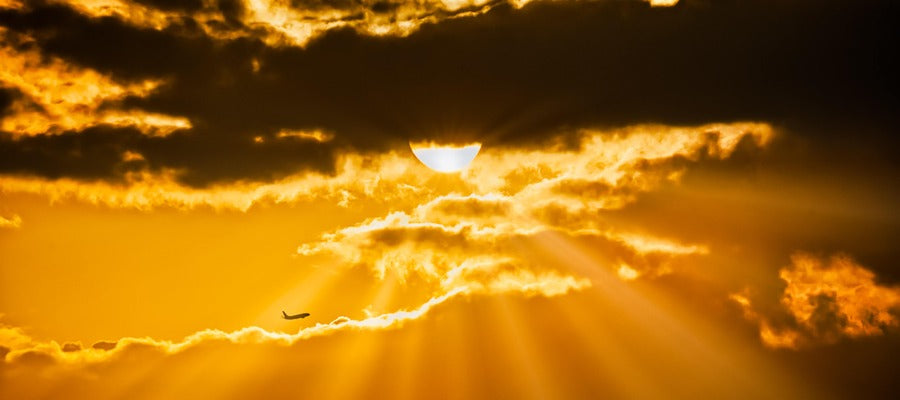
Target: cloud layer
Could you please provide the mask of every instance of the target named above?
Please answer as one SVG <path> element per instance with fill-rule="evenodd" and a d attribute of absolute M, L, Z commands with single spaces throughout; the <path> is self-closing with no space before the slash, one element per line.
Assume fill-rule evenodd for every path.
<path fill-rule="evenodd" d="M 482 142 L 487 146 L 529 147 L 585 129 L 652 123 L 687 125 L 745 120 L 770 122 L 802 137 L 839 137 L 846 128 L 855 130 L 858 142 L 881 138 L 896 121 L 896 79 L 892 77 L 891 48 L 882 38 L 896 36 L 895 10 L 889 1 L 856 1 L 850 14 L 840 1 L 814 2 L 795 0 L 772 4 L 766 1 L 730 2 L 684 1 L 671 8 L 657 8 L 640 1 L 532 2 L 520 8 L 502 3 L 485 5 L 488 11 L 463 18 L 442 19 L 402 36 L 373 36 L 350 29 L 333 29 L 303 47 L 273 45 L 256 36 L 220 37 L 180 18 L 163 27 L 134 24 L 120 18 L 99 18 L 82 8 L 50 3 L 0 12 L 0 21 L 12 39 L 33 38 L 31 46 L 14 50 L 66 63 L 124 85 L 147 81 L 166 82 L 150 94 L 126 96 L 121 107 L 167 127 L 190 125 L 163 138 L 143 135 L 122 117 L 99 127 L 69 129 L 47 138 L 22 137 L 20 129 L 6 133 L 0 143 L 6 162 L 0 172 L 58 178 L 121 181 L 127 171 L 174 172 L 179 183 L 197 186 L 236 181 L 272 181 L 309 170 L 331 173 L 345 150 L 378 152 L 402 146 L 409 140 Z M 334 136 L 326 143 L 278 134 L 285 131 L 322 131 Z M 145 162 L 124 169 L 116 166 L 125 150 L 141 154 Z M 295 8 L 327 13 L 324 3 L 297 3 Z M 866 148 L 872 157 L 895 145 Z M 26 117 L 7 113 L 12 122 Z M 37 132 L 39 123 L 21 131 Z M 352 2 L 347 7 L 376 6 Z M 79 152 L 93 157 L 71 158 Z"/>

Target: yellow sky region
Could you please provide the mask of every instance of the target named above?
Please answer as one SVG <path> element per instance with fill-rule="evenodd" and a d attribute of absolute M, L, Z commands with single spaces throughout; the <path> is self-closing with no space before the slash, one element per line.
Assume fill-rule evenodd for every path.
<path fill-rule="evenodd" d="M 332 265 L 310 265 L 293 257 L 297 243 L 314 238 L 316 233 L 359 218 L 361 213 L 377 211 L 363 207 L 347 210 L 326 201 L 307 203 L 293 207 L 255 209 L 247 213 L 234 212 L 158 210 L 151 213 L 127 209 L 104 209 L 81 203 L 63 202 L 52 205 L 35 196 L 4 196 L 4 206 L 17 210 L 24 222 L 21 229 L 0 231 L 3 262 L 0 296 L 4 323 L 31 327 L 33 335 L 45 339 L 94 341 L 129 336 L 175 339 L 206 328 L 234 329 L 257 323 L 258 318 L 279 314 L 280 308 L 311 307 L 317 311 L 313 321 L 329 321 L 351 310 L 356 314 L 367 304 L 353 304 L 354 299 L 319 297 L 324 293 L 292 292 L 297 282 L 308 282 L 317 291 L 333 290 L 335 272 Z M 363 295 L 368 291 L 365 273 L 341 277 L 340 287 Z M 263 319 L 267 328 L 290 328 L 277 320 Z"/>

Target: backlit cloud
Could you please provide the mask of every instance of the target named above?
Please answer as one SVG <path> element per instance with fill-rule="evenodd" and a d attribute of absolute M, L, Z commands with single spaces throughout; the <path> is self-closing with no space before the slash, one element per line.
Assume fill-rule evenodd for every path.
<path fill-rule="evenodd" d="M 15 214 L 8 217 L 0 215 L 0 228 L 19 228 L 22 224 L 22 220 L 20 216 Z"/>
<path fill-rule="evenodd" d="M 311 40 L 331 30 L 350 28 L 367 35 L 380 36 L 405 36 L 420 28 L 423 24 L 437 23 L 447 19 L 476 16 L 502 4 L 520 8 L 533 0 L 429 0 L 413 2 L 394 0 L 332 1 L 245 0 L 229 1 L 210 0 L 185 2 L 182 7 L 162 6 L 165 2 L 156 7 L 152 6 L 153 1 L 141 2 L 122 0 L 54 0 L 59 4 L 63 4 L 93 18 L 114 17 L 137 27 L 161 30 L 182 23 L 186 19 L 193 21 L 208 35 L 224 40 L 258 36 L 271 45 L 304 46 Z M 676 4 L 678 0 L 647 0 L 652 6 L 670 6 Z M 7 8 L 21 8 L 23 4 L 10 1 Z"/>
<path fill-rule="evenodd" d="M 754 123 L 737 123 L 689 127 L 639 126 L 613 130 L 584 130 L 579 149 L 551 148 L 539 150 L 485 149 L 470 167 L 456 178 L 450 177 L 441 184 L 405 150 L 378 154 L 346 153 L 335 160 L 335 174 L 305 173 L 270 182 L 243 182 L 196 188 L 182 184 L 179 180 L 180 170 L 170 169 L 155 173 L 135 171 L 126 173 L 118 183 L 90 182 L 68 179 L 47 179 L 11 176 L 0 178 L 0 189 L 13 193 L 35 193 L 58 199 L 72 198 L 108 206 L 148 209 L 159 207 L 193 208 L 199 206 L 245 210 L 257 203 L 287 203 L 326 199 L 345 205 L 374 199 L 402 204 L 407 207 L 439 207 L 427 213 L 446 221 L 479 211 L 468 207 L 505 207 L 508 212 L 524 212 L 513 203 L 533 204 L 528 211 L 533 217 L 561 227 L 585 214 L 602 209 L 617 209 L 634 200 L 636 195 L 668 182 L 675 182 L 691 162 L 701 159 L 723 159 L 729 156 L 742 138 L 757 146 L 766 146 L 775 132 L 769 125 Z M 125 148 L 113 155 L 118 170 L 152 161 L 149 156 L 132 149 Z M 482 197 L 456 201 L 452 196 L 428 206 L 428 200 L 454 193 L 461 189 Z M 586 224 L 578 224 L 574 229 L 586 228 Z"/>
<path fill-rule="evenodd" d="M 153 92 L 163 82 L 151 80 L 133 83 L 120 83 L 109 77 L 92 70 L 71 65 L 56 57 L 46 57 L 33 47 L 32 38 L 13 38 L 4 28 L 0 28 L 0 88 L 12 88 L 18 95 L 0 120 L 0 131 L 10 132 L 14 137 L 47 134 L 56 134 L 67 131 L 78 130 L 101 124 L 124 127 L 135 127 L 146 134 L 156 136 L 164 136 L 178 129 L 187 129 L 192 126 L 187 119 L 138 110 L 117 109 L 111 106 L 129 96 L 143 97 Z M 12 44 L 21 48 L 32 48 L 25 51 L 17 50 Z"/>
<path fill-rule="evenodd" d="M 712 122 L 765 121 L 803 139 L 819 134 L 834 137 L 848 127 L 864 136 L 894 124 L 890 117 L 894 99 L 882 86 L 891 67 L 877 64 L 893 49 L 882 40 L 894 25 L 888 24 L 889 1 L 865 1 L 858 13 L 841 13 L 841 2 L 827 2 L 812 8 L 806 1 L 786 1 L 773 8 L 768 1 L 724 2 L 684 1 L 673 7 L 651 7 L 643 1 L 426 2 L 142 1 L 40 2 L 0 12 L 0 22 L 13 36 L 30 38 L 31 46 L 13 49 L 59 61 L 74 69 L 95 71 L 121 87 L 148 82 L 162 82 L 148 95 L 126 95 L 113 110 L 135 114 L 96 119 L 120 128 L 59 130 L 54 138 L 0 144 L 15 159 L 28 159 L 0 172 L 73 179 L 123 181 L 117 153 L 129 150 L 142 154 L 147 163 L 127 167 L 155 173 L 175 169 L 178 183 L 198 187 L 237 182 L 281 180 L 308 171 L 332 173 L 337 159 L 346 152 L 384 152 L 412 141 L 482 143 L 485 148 L 542 148 L 561 136 L 563 145 L 575 144 L 580 131 L 642 125 L 695 126 Z M 366 32 L 381 15 L 399 27 L 407 12 L 413 18 L 436 19 L 404 33 L 379 35 Z M 93 152 L 94 157 L 71 158 L 66 169 L 52 163 L 78 152 Z M 8 112 L 28 105 L 17 101 L 2 111 L 6 120 L 16 121 Z M 3 88 L 0 97 L 4 105 L 17 94 Z M 50 122 L 33 121 L 9 127 L 44 126 Z M 135 126 L 156 136 L 135 135 Z M 694 37 L 719 37 L 716 41 L 694 41 Z M 131 122 L 140 119 L 153 129 Z"/>
<path fill-rule="evenodd" d="M 878 284 L 875 280 L 875 274 L 845 255 L 836 255 L 829 258 L 824 258 L 803 252 L 792 255 L 792 265 L 780 270 L 779 275 L 786 284 L 780 303 L 791 317 L 790 323 L 780 326 L 755 310 L 746 294 L 733 294 L 731 298 L 742 307 L 747 318 L 760 323 L 760 337 L 767 346 L 779 348 L 797 348 L 813 345 L 834 343 L 844 338 L 854 338 L 884 334 L 887 330 L 898 327 L 898 307 L 900 303 L 900 288 Z"/>
<path fill-rule="evenodd" d="M 147 348 L 165 354 L 172 354 L 184 351 L 190 348 L 212 342 L 239 344 L 272 344 L 290 346 L 300 341 L 345 331 L 362 331 L 395 329 L 410 321 L 422 318 L 434 308 L 457 297 L 480 294 L 522 293 L 530 295 L 556 296 L 588 286 L 585 281 L 544 275 L 540 277 L 530 274 L 505 274 L 485 285 L 458 286 L 430 299 L 413 309 L 374 315 L 361 319 L 353 319 L 342 316 L 327 324 L 319 323 L 311 327 L 304 328 L 293 334 L 273 332 L 257 327 L 249 327 L 230 332 L 212 329 L 198 332 L 179 341 L 168 341 L 149 338 L 122 338 L 112 342 L 98 342 L 86 348 L 77 343 L 42 342 L 29 337 L 21 328 L 0 325 L 0 354 L 2 362 L 14 365 L 19 362 L 39 356 L 49 357 L 53 362 L 68 365 L 81 366 L 110 361 Z"/>

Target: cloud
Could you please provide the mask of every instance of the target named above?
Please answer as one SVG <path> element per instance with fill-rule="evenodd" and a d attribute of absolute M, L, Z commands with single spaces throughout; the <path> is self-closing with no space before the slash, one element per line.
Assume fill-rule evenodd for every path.
<path fill-rule="evenodd" d="M 9 217 L 0 216 L 0 228 L 12 228 L 10 229 L 19 228 L 22 226 L 22 220 L 20 216 L 16 214 Z"/>
<path fill-rule="evenodd" d="M 791 258 L 793 264 L 780 270 L 779 275 L 786 285 L 780 301 L 790 318 L 787 324 L 779 325 L 778 321 L 756 311 L 746 293 L 734 294 L 730 297 L 742 307 L 746 318 L 758 322 L 760 326 L 760 337 L 767 346 L 778 348 L 798 348 L 823 344 L 833 344 L 844 338 L 855 338 L 880 335 L 898 326 L 897 312 L 900 305 L 900 288 L 877 284 L 873 273 L 845 255 L 834 255 L 829 260 L 807 253 L 797 252 Z"/>
<path fill-rule="evenodd" d="M 258 327 L 249 327 L 230 332 L 212 329 L 197 332 L 179 341 L 168 341 L 149 338 L 120 338 L 114 342 L 100 341 L 87 348 L 75 343 L 60 344 L 54 341 L 44 342 L 35 340 L 18 327 L 0 326 L 0 348 L 6 349 L 5 357 L 2 361 L 7 364 L 23 363 L 36 358 L 44 358 L 54 363 L 73 365 L 96 364 L 124 357 L 142 349 L 148 349 L 165 354 L 175 354 L 203 344 L 220 342 L 238 344 L 272 344 L 289 346 L 312 338 L 331 335 L 343 331 L 372 331 L 398 328 L 410 321 L 422 318 L 434 308 L 457 297 L 484 294 L 523 293 L 527 295 L 557 296 L 589 286 L 585 281 L 546 275 L 504 273 L 488 285 L 457 286 L 429 299 L 414 309 L 397 311 L 369 316 L 362 319 L 354 319 L 342 316 L 327 324 L 319 323 L 311 327 L 304 328 L 293 334 L 268 331 Z"/>
<path fill-rule="evenodd" d="M 332 30 L 348 28 L 365 35 L 380 36 L 406 36 L 419 29 L 422 25 L 437 23 L 448 19 L 481 15 L 495 7 L 508 5 L 521 8 L 533 0 L 430 0 L 422 1 L 376 0 L 349 1 L 289 0 L 255 0 L 187 1 L 183 2 L 162 0 L 95 0 L 85 1 L 59 0 L 55 3 L 63 4 L 93 18 L 112 17 L 139 28 L 166 29 L 188 20 L 208 35 L 224 40 L 246 37 L 256 37 L 273 46 L 305 46 L 312 40 Z M 653 0 L 648 2 L 655 6 L 672 6 L 677 0 Z M 22 8 L 21 4 L 13 5 L 9 8 Z"/>
<path fill-rule="evenodd" d="M 670 272 L 670 260 L 680 257 L 708 253 L 704 245 L 686 244 L 619 229 L 605 222 L 599 211 L 620 208 L 634 200 L 637 194 L 652 190 L 663 183 L 677 181 L 678 174 L 690 160 L 702 157 L 727 158 L 742 136 L 764 146 L 772 134 L 768 126 L 757 124 L 736 125 L 692 128 L 637 127 L 611 132 L 586 132 L 577 150 L 546 150 L 485 152 L 474 166 L 462 173 L 462 183 L 468 183 L 471 194 L 437 194 L 407 212 L 399 211 L 323 235 L 319 241 L 301 245 L 297 252 L 302 255 L 332 254 L 351 265 L 369 265 L 380 278 L 391 272 L 402 279 L 415 275 L 430 281 L 445 280 L 449 271 L 474 269 L 461 266 L 473 260 L 481 260 L 476 264 L 491 269 L 503 264 L 530 271 L 535 268 L 528 254 L 519 250 L 531 241 L 542 242 L 541 235 L 561 234 L 573 239 L 589 242 L 643 274 L 653 276 Z M 423 199 L 424 188 L 409 192 L 417 199 Z M 527 178 L 520 171 L 542 171 Z"/>
<path fill-rule="evenodd" d="M 41 53 L 122 81 L 163 80 L 167 83 L 148 96 L 123 100 L 129 109 L 187 119 L 193 128 L 155 141 L 131 135 L 126 129 L 94 136 L 88 147 L 128 148 L 145 156 L 149 170 L 175 169 L 183 172 L 178 182 L 198 186 L 238 181 L 273 181 L 310 170 L 332 172 L 337 152 L 380 152 L 405 145 L 408 140 L 463 141 L 518 148 L 539 146 L 585 129 L 604 129 L 639 124 L 696 125 L 719 121 L 766 121 L 800 137 L 851 142 L 873 137 L 889 140 L 889 128 L 896 125 L 896 98 L 890 95 L 891 46 L 882 41 L 896 29 L 888 17 L 895 11 L 887 1 L 853 2 L 854 14 L 841 12 L 844 1 L 821 3 L 812 8 L 806 1 L 766 2 L 681 2 L 673 8 L 654 8 L 637 1 L 593 2 L 533 2 L 519 8 L 498 3 L 477 17 L 444 19 L 403 36 L 373 36 L 348 29 L 333 29 L 303 47 L 271 45 L 254 37 L 217 38 L 186 22 L 157 29 L 131 24 L 117 18 L 92 18 L 69 7 L 45 5 L 1 13 L 0 21 L 9 31 L 33 37 Z M 76 151 L 81 144 L 64 134 L 40 144 L 56 157 Z M 330 132 L 334 137 L 326 143 L 301 140 L 277 140 L 278 133 L 287 131 Z M 110 158 L 103 158 L 103 173 L 89 179 L 119 179 Z M 32 165 L 19 170 L 46 177 L 49 173 Z M 18 152 L 36 143 L 3 143 Z M 886 152 L 891 146 L 869 147 L 868 153 Z M 859 134 L 851 141 L 841 134 L 849 129 Z"/>
<path fill-rule="evenodd" d="M 132 83 L 118 83 L 109 77 L 92 70 L 71 65 L 55 57 L 46 57 L 33 47 L 34 38 L 15 36 L 0 28 L 0 82 L 0 87 L 8 87 L 17 94 L 8 105 L 3 106 L 5 116 L 0 123 L 0 130 L 11 133 L 13 138 L 43 134 L 57 134 L 68 131 L 79 131 L 92 126 L 103 124 L 114 126 L 132 126 L 149 135 L 164 136 L 178 129 L 188 129 L 192 126 L 187 119 L 139 110 L 122 110 L 111 106 L 130 96 L 143 97 L 149 95 L 160 85 L 161 81 L 149 80 Z"/>
<path fill-rule="evenodd" d="M 439 22 L 446 19 L 479 15 L 504 2 L 483 0 L 467 1 L 444 1 L 434 0 L 413 2 L 397 1 L 331 1 L 239 0 L 175 2 L 146 0 L 137 1 L 109 0 L 76 1 L 63 0 L 55 2 L 72 8 L 80 13 L 93 18 L 112 17 L 137 28 L 161 30 L 177 27 L 188 21 L 207 35 L 222 40 L 231 40 L 239 38 L 257 38 L 272 46 L 305 46 L 313 39 L 329 31 L 339 29 L 353 29 L 361 34 L 377 36 L 406 36 L 424 24 Z M 522 1 L 522 6 L 529 1 Z"/>
<path fill-rule="evenodd" d="M 328 335 L 344 330 L 376 330 L 394 328 L 408 321 L 422 317 L 434 307 L 454 297 L 465 293 L 465 289 L 460 288 L 429 300 L 413 310 L 402 310 L 378 315 L 359 320 L 341 317 L 328 324 L 319 323 L 311 327 L 302 329 L 295 334 L 272 332 L 256 327 L 249 327 L 230 332 L 215 330 L 206 330 L 195 333 L 178 342 L 166 341 L 149 338 L 122 338 L 114 342 L 99 342 L 90 347 L 73 350 L 71 346 L 61 345 L 55 341 L 45 342 L 35 341 L 20 328 L 12 327 L 0 327 L 0 345 L 10 350 L 6 356 L 5 362 L 12 363 L 23 357 L 32 357 L 36 354 L 47 356 L 56 362 L 75 364 L 104 362 L 136 348 L 149 348 L 167 354 L 177 353 L 206 342 L 224 342 L 246 344 L 261 344 L 270 343 L 282 345 L 291 345 L 299 341 L 320 336 Z"/>
<path fill-rule="evenodd" d="M 618 208 L 634 200 L 637 195 L 663 183 L 677 181 L 679 173 L 695 160 L 728 158 L 740 138 L 746 138 L 755 146 L 766 146 L 775 132 L 766 124 L 738 123 L 688 127 L 638 126 L 608 131 L 586 130 L 581 133 L 580 149 L 552 148 L 527 150 L 485 149 L 471 167 L 457 177 L 441 182 L 407 152 L 363 153 L 344 153 L 336 158 L 333 174 L 310 172 L 292 175 L 270 182 L 236 182 L 197 188 L 181 183 L 182 170 L 166 169 L 153 173 L 141 170 L 152 162 L 152 156 L 124 143 L 100 148 L 91 145 L 109 134 L 122 139 L 143 136 L 138 133 L 108 132 L 102 128 L 67 137 L 74 149 L 50 150 L 47 137 L 24 138 L 5 148 L 0 138 L 0 169 L 23 174 L 31 168 L 57 180 L 13 175 L 0 178 L 0 189 L 12 193 L 34 193 L 57 199 L 71 198 L 113 207 L 132 207 L 144 209 L 159 207 L 193 208 L 200 206 L 245 210 L 258 203 L 291 203 L 317 199 L 331 201 L 347 206 L 355 202 L 378 201 L 405 207 L 414 207 L 436 197 L 462 190 L 483 196 L 504 195 L 496 198 L 502 203 L 504 196 L 515 195 L 522 201 L 533 201 L 543 205 L 534 218 L 556 220 L 553 224 L 564 224 L 565 218 L 574 222 L 584 214 L 598 210 Z M 508 207 L 502 204 L 486 205 L 483 197 L 475 203 L 464 204 L 447 199 L 430 213 L 444 221 L 461 218 L 467 207 Z M 116 182 L 97 181 L 92 182 L 62 177 L 68 175 L 97 178 L 106 174 L 119 176 Z M 29 144 L 27 152 L 17 152 L 14 147 L 25 140 Z M 609 192 L 603 195 L 585 186 L 610 187 Z M 88 158 L 93 164 L 83 163 Z"/>

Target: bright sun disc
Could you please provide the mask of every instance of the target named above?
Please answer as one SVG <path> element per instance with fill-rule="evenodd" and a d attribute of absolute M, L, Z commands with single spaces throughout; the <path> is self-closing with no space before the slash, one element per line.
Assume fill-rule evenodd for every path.
<path fill-rule="evenodd" d="M 482 145 L 477 143 L 463 146 L 457 146 L 426 144 L 416 144 L 410 143 L 410 148 L 418 160 L 431 169 L 440 172 L 448 173 L 451 172 L 457 172 L 465 168 L 471 163 L 478 153 Z"/>

